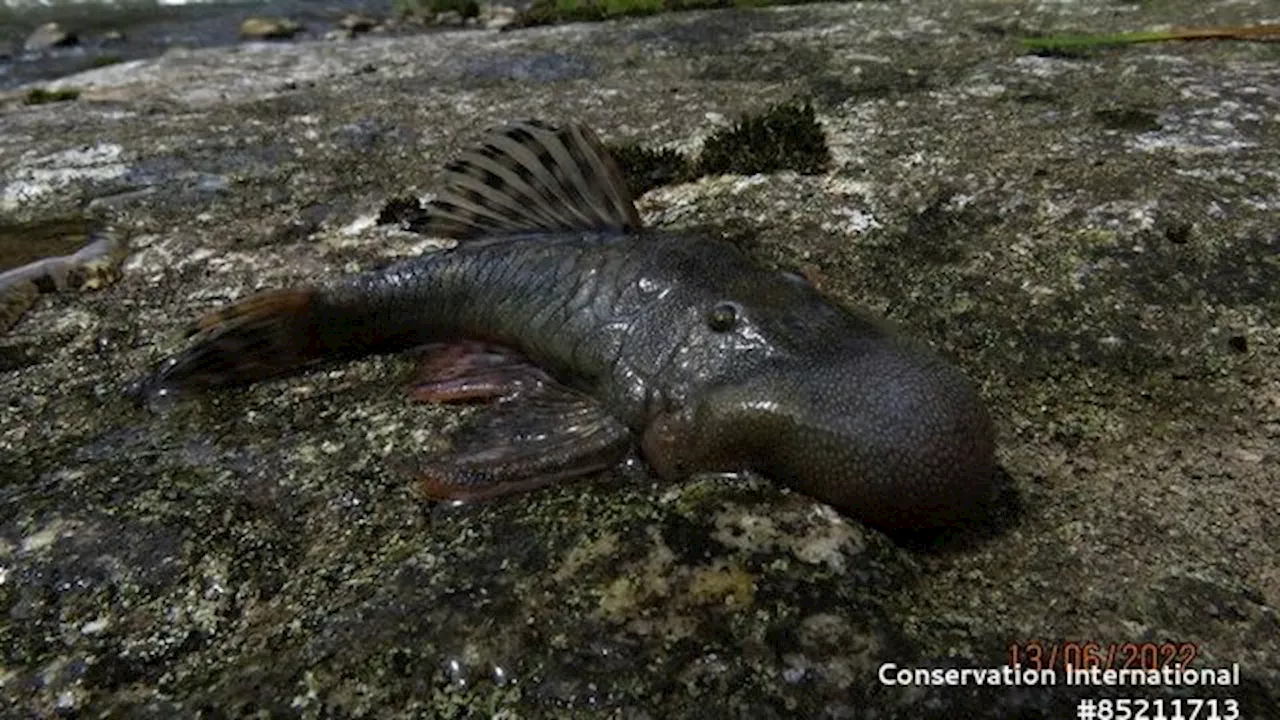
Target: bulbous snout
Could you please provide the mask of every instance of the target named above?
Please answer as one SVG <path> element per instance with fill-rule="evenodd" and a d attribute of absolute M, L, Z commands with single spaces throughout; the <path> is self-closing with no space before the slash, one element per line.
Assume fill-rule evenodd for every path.
<path fill-rule="evenodd" d="M 720 384 L 681 412 L 657 420 L 643 439 L 646 456 L 663 475 L 680 476 L 695 472 L 755 470 L 872 525 L 888 529 L 932 527 L 954 523 L 989 496 L 994 478 L 994 442 L 992 424 L 973 383 L 954 367 L 932 353 L 884 339 L 838 358 L 763 368 L 742 381 Z"/>

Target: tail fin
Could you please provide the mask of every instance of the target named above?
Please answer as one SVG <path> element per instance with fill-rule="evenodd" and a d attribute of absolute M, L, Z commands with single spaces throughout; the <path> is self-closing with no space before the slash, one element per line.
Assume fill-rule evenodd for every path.
<path fill-rule="evenodd" d="M 151 375 L 133 387 L 132 392 L 143 400 L 178 392 L 246 384 L 294 373 L 325 358 L 327 349 L 321 339 L 321 319 L 317 311 L 317 293 L 309 288 L 269 292 L 251 297 L 198 319 L 187 331 L 187 336 L 196 338 L 195 345 L 167 360 Z"/>

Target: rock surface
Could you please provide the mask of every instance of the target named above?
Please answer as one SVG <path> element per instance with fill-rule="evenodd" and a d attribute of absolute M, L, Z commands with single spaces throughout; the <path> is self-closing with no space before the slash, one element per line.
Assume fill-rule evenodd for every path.
<path fill-rule="evenodd" d="M 35 29 L 24 41 L 23 48 L 25 52 L 40 52 L 50 48 L 71 46 L 79 42 L 76 34 L 63 29 L 57 22 L 48 22 Z"/>
<path fill-rule="evenodd" d="M 1055 718 L 1100 688 L 1055 687 L 975 688 L 883 685 L 878 668 L 1001 667 L 1016 642 L 1187 643 L 1198 667 L 1239 667 L 1241 684 L 1218 688 L 1115 688 L 1116 695 L 1236 698 L 1247 718 L 1276 713 L 1280 681 L 1277 449 L 1280 445 L 1280 46 L 1242 43 L 1149 44 L 1066 58 L 1025 55 L 1015 38 L 1034 31 L 1097 31 L 1264 20 L 1260 2 L 1022 3 L 928 0 L 674 15 L 594 25 L 200 50 L 102 68 L 55 83 L 84 89 L 78 101 L 28 107 L 15 91 L 0 100 L 0 222 L 13 225 L 104 211 L 132 238 L 121 281 L 97 293 L 44 295 L 0 344 L 0 703 L 29 715 L 191 716 L 200 711 L 290 716 L 702 718 L 706 717 Z M 137 408 L 122 400 L 127 384 L 176 347 L 185 320 L 248 292 L 376 266 L 437 244 L 372 222 L 388 197 L 429 193 L 444 162 L 483 128 L 521 117 L 583 118 L 608 138 L 687 148 L 738 114 L 798 95 L 814 97 L 835 158 L 827 175 L 722 176 L 646 193 L 639 206 L 652 225 L 756 228 L 761 259 L 802 268 L 829 294 L 872 308 L 956 358 L 982 385 L 997 423 L 1008 494 L 987 525 L 924 537 L 886 537 L 760 479 L 659 484 L 640 472 L 620 472 L 502 502 L 455 508 L 422 503 L 396 468 L 396 457 L 439 447 L 468 412 L 405 402 L 406 358 L 383 357 L 161 408 Z"/>
<path fill-rule="evenodd" d="M 290 39 L 303 28 L 300 24 L 287 18 L 254 16 L 245 19 L 240 26 L 239 33 L 241 38 L 251 40 L 281 40 Z"/>

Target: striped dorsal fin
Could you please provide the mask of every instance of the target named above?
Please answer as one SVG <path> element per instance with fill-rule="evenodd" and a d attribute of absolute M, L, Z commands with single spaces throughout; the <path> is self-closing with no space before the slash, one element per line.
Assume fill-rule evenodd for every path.
<path fill-rule="evenodd" d="M 623 176 L 595 134 L 583 124 L 573 123 L 560 128 L 530 119 L 489 132 L 478 145 L 464 152 L 446 167 L 445 189 L 427 208 L 428 217 L 421 229 L 425 234 L 462 239 L 540 232 L 637 231 L 642 225 Z"/>

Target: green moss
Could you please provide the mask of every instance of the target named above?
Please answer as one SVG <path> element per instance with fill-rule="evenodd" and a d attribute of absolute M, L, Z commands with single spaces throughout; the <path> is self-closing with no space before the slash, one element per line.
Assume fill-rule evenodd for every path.
<path fill-rule="evenodd" d="M 668 0 L 535 0 L 535 2 L 517 16 L 513 26 L 527 27 L 575 21 L 595 21 L 615 17 L 656 14 L 664 9 Z"/>
<path fill-rule="evenodd" d="M 1108 129 L 1138 133 L 1159 131 L 1162 127 L 1156 113 L 1148 110 L 1138 108 L 1116 107 L 1095 110 L 1092 114 L 1095 120 Z"/>
<path fill-rule="evenodd" d="M 743 8 L 801 4 L 817 0 L 536 0 L 529 7 L 518 15 L 511 27 L 515 28 L 578 21 L 595 21 L 618 17 L 656 14 L 660 12 L 738 7 Z"/>
<path fill-rule="evenodd" d="M 608 150 L 617 162 L 625 177 L 632 194 L 637 197 L 656 187 L 688 181 L 693 178 L 693 165 L 687 157 L 677 151 L 669 149 L 652 150 L 635 143 L 620 145 L 609 145 Z"/>
<path fill-rule="evenodd" d="M 393 0 L 393 9 L 396 14 L 403 17 L 412 17 L 428 19 L 434 19 L 438 14 L 448 12 L 456 12 L 464 19 L 473 18 L 479 16 L 479 6 L 477 0 Z"/>
<path fill-rule="evenodd" d="M 65 88 L 53 90 L 49 90 L 42 88 L 33 88 L 27 92 L 24 98 L 24 103 L 28 105 L 35 105 L 73 100 L 78 98 L 81 91 L 75 88 Z"/>
<path fill-rule="evenodd" d="M 654 14 L 666 9 L 666 0 L 554 0 L 555 4 L 567 12 L 571 13 L 580 8 L 589 11 L 597 9 L 603 17 L 611 17 L 629 15 L 641 15 Z"/>
<path fill-rule="evenodd" d="M 384 204 L 377 218 L 377 225 L 393 224 L 408 228 L 422 228 L 425 224 L 427 216 L 419 200 L 411 195 L 403 195 L 389 198 Z"/>
<path fill-rule="evenodd" d="M 108 66 L 123 62 L 123 58 L 117 55 L 104 55 L 93 58 L 89 66 L 96 68 Z"/>
<path fill-rule="evenodd" d="M 696 161 L 673 149 L 649 149 L 634 143 L 609 145 L 607 149 L 617 162 L 634 196 L 638 196 L 656 187 L 692 181 L 705 175 L 767 173 L 782 170 L 793 170 L 808 174 L 821 173 L 829 162 L 829 152 L 822 129 L 810 104 L 791 102 L 772 106 L 761 113 L 744 117 L 732 127 L 712 133 Z"/>
<path fill-rule="evenodd" d="M 830 155 L 821 126 L 817 123 L 813 107 L 808 103 L 787 102 L 773 106 L 758 115 L 744 117 L 732 127 L 713 134 L 705 143 L 696 165 L 697 174 L 747 174 L 764 173 L 787 169 L 809 174 L 821 173 L 829 163 Z"/>

